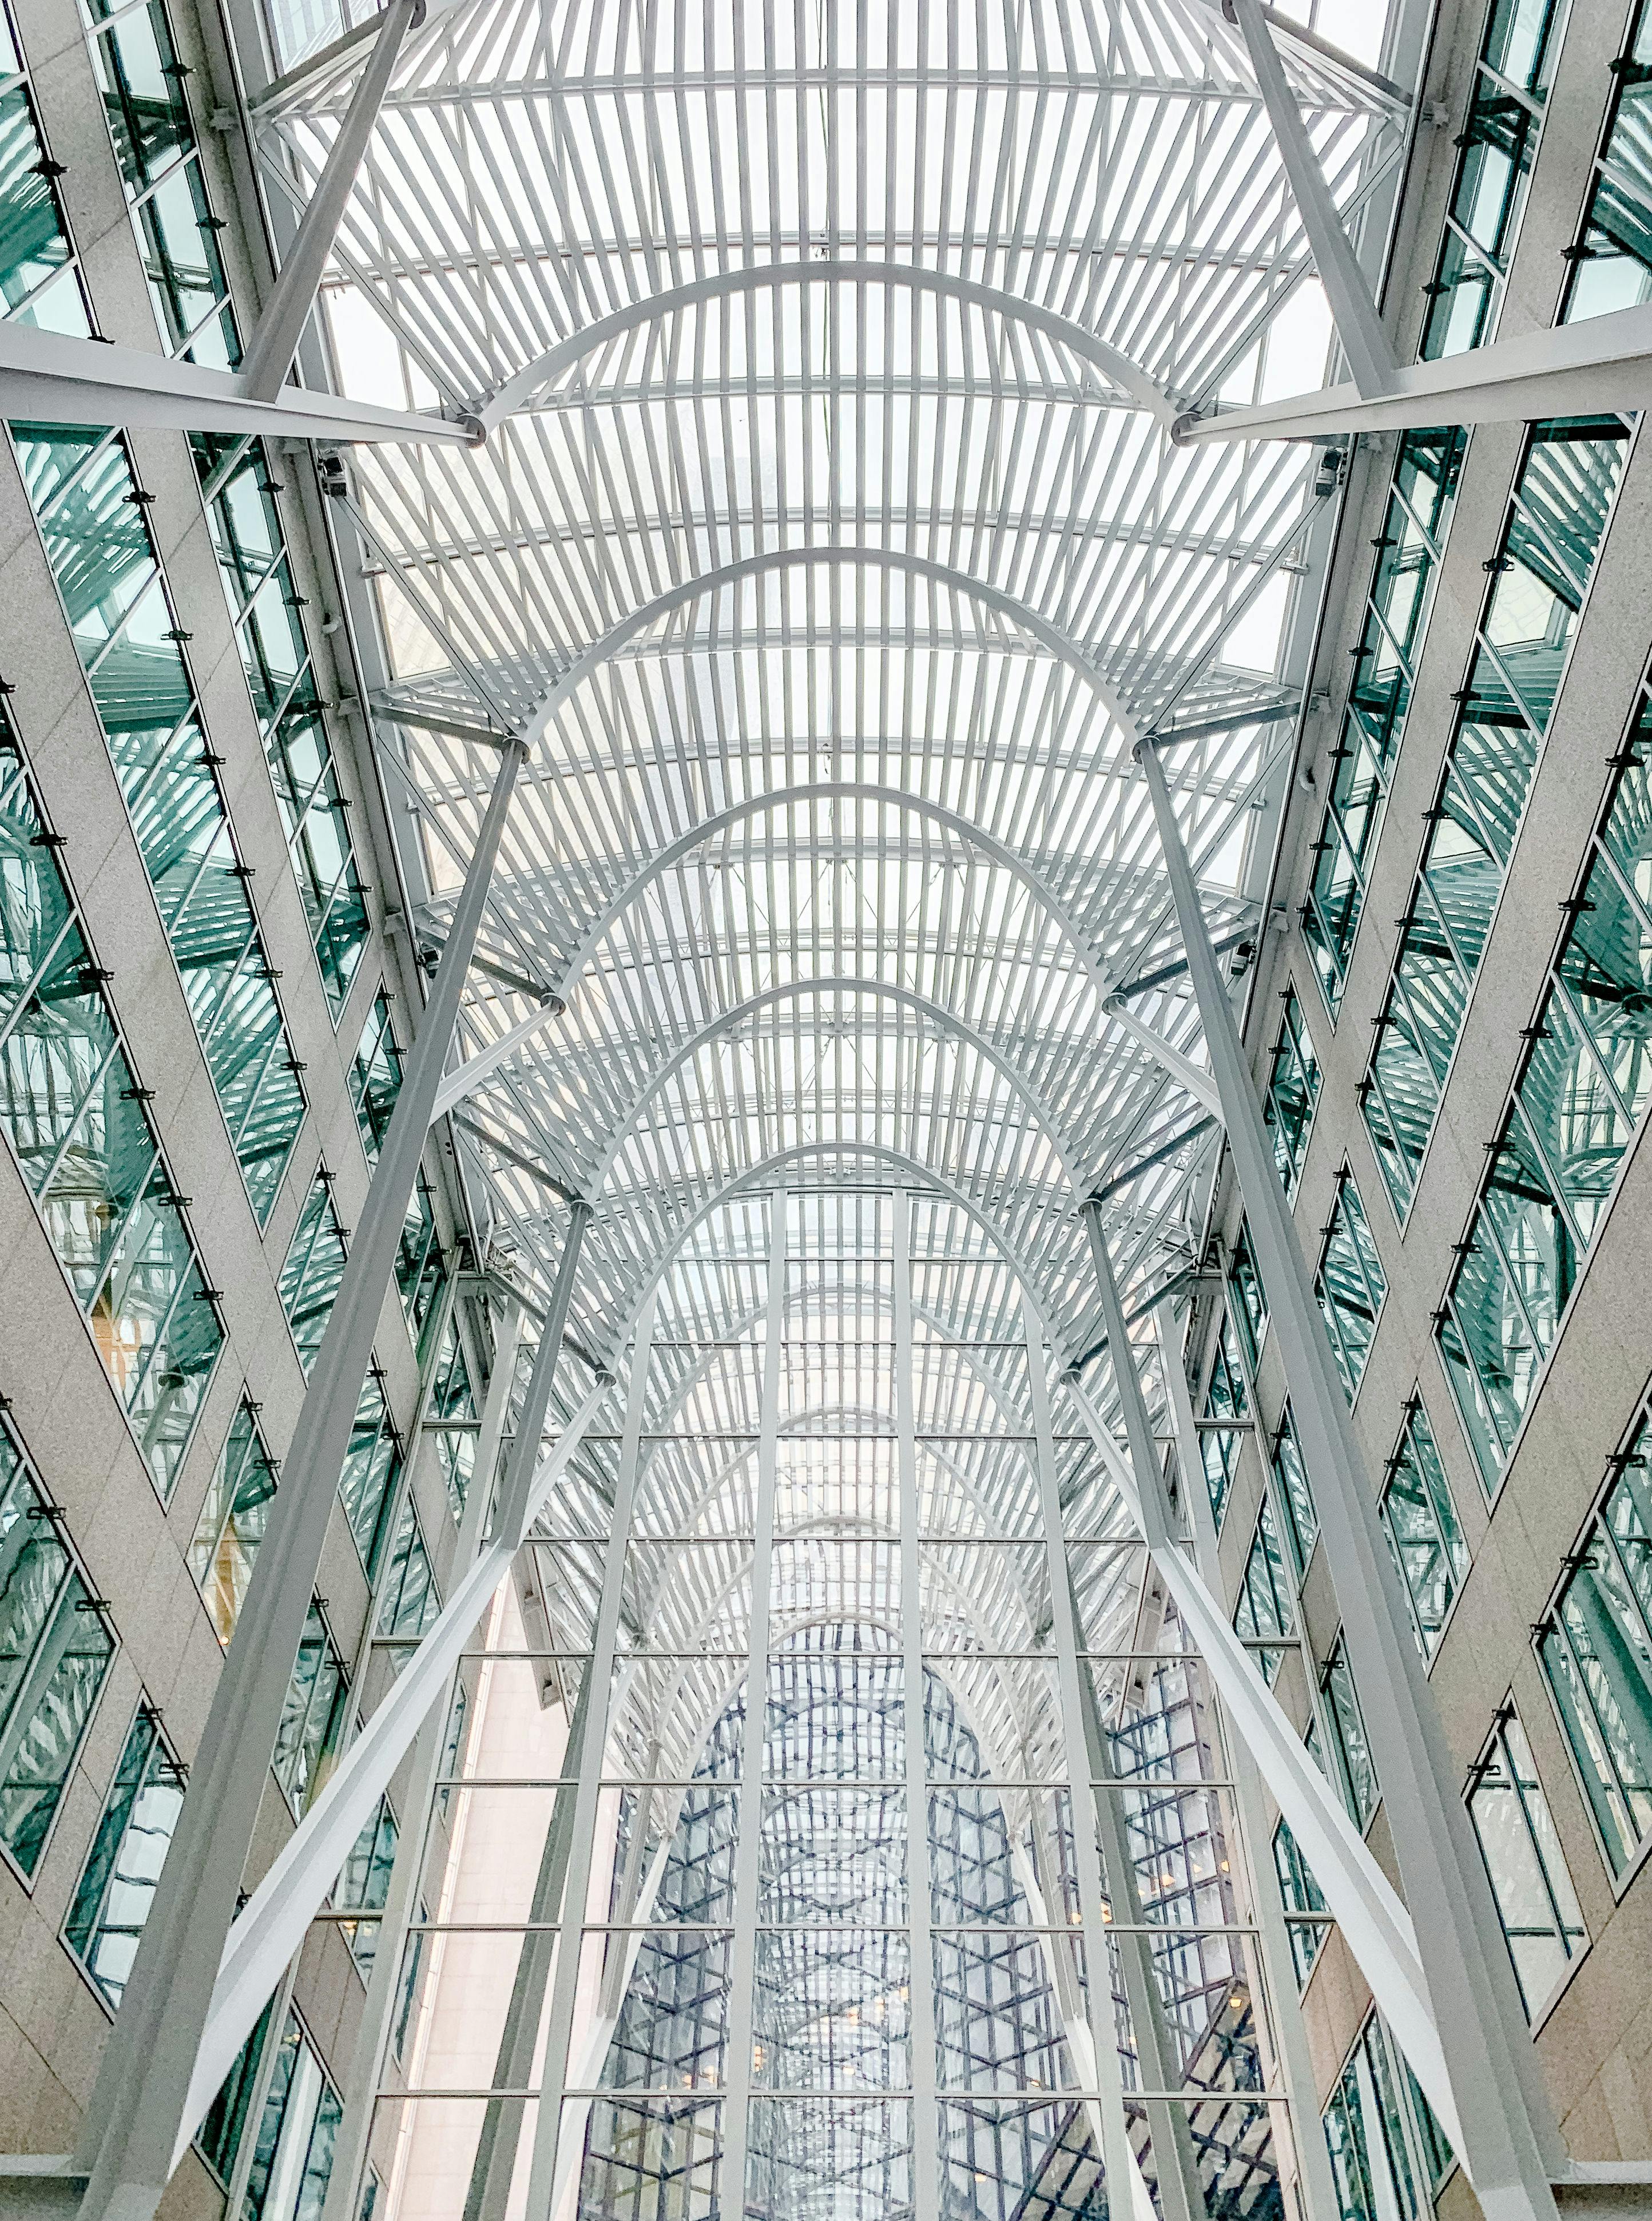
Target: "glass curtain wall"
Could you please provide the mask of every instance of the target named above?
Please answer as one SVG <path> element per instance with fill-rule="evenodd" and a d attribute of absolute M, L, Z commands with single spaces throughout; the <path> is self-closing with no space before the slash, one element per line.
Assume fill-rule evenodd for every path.
<path fill-rule="evenodd" d="M 1245 1914 L 1233 1880 L 1207 1689 L 1175 1617 L 1143 1583 L 1143 1557 L 1089 1435 L 1036 1383 L 1012 1275 L 950 1204 L 842 1190 L 726 1206 L 673 1266 L 640 1330 L 626 1421 L 586 1440 L 522 1586 L 544 1606 L 550 1655 L 504 1619 L 485 1705 L 508 1706 L 510 1743 L 472 1728 L 472 1772 L 442 1784 L 459 1854 L 424 1892 L 448 1907 L 407 1941 L 429 1969 L 404 2056 L 409 2086 L 380 2092 L 371 2154 L 391 2198 L 443 2153 L 453 2221 L 537 2170 L 573 2189 L 580 2221 L 742 2206 L 749 2215 L 1105 2212 L 1105 2121 L 1114 2118 L 1147 2184 L 1184 2165 L 1212 2217 L 1282 2214 L 1278 2143 L 1289 2124 L 1265 2074 Z M 561 1959 L 549 1943 L 564 1886 L 584 1912 Z M 1059 1494 L 1065 1540 L 1047 1547 L 1044 1493 Z M 1088 1729 L 1065 1717 L 1062 1685 L 1080 1686 Z"/>
<path fill-rule="evenodd" d="M 1614 417 L 1554 421 L 1532 426 L 1497 551 L 1486 566 L 1492 576 L 1435 803 L 1368 1067 L 1360 1089 L 1364 1121 L 1392 1204 L 1402 1219 L 1408 1211 L 1471 997 L 1615 498 L 1629 437 L 1625 422 Z"/>

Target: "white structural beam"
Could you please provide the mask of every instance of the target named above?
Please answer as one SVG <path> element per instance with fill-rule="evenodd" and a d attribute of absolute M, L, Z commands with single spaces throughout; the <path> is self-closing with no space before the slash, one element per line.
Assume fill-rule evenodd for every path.
<path fill-rule="evenodd" d="M 200 2044 L 188 2097 L 189 2122 L 174 2145 L 175 2165 L 256 2020 L 273 1984 L 265 1985 L 271 1967 L 276 1974 L 302 1943 L 307 1927 L 429 1712 L 510 1564 L 516 1548 L 503 1540 L 491 1544 L 468 1571 L 292 1837 L 247 1905 L 252 1922 L 243 1943 L 238 1922 L 227 1949 Z M 554 1450 L 535 1473 L 528 1503 L 535 1516 L 603 1405 L 610 1384 L 596 1383 L 574 1412 Z"/>
<path fill-rule="evenodd" d="M 229 1932 L 203 2029 L 173 2162 L 178 2158 L 253 2026 L 283 1968 L 299 1948 L 308 1928 L 416 1736 L 446 1690 L 458 1657 L 507 1571 L 530 1524 L 604 1398 L 606 1383 L 598 1382 L 542 1466 L 538 1455 L 589 1212 L 583 1202 L 573 1206 L 564 1253 L 503 1480 L 494 1536 L 456 1584 L 451 1598 L 277 1857 Z M 478 1467 L 472 1483 L 479 1519 L 486 1516 L 492 1475 Z"/>
<path fill-rule="evenodd" d="M 1310 440 L 1382 430 L 1636 411 L 1652 406 L 1652 303 L 1644 303 L 1580 322 L 1524 334 L 1449 357 L 1399 369 L 1380 391 L 1367 397 L 1351 383 L 1205 417 L 1185 416 L 1178 422 L 1174 436 L 1180 445 L 1267 439 Z"/>
<path fill-rule="evenodd" d="M 1081 1647 L 1059 1488 L 1047 1361 L 1039 1323 L 1024 1299 L 1023 1307 L 1034 1438 L 1033 1451 L 1049 1586 L 1051 1630 L 1056 1660 L 1056 1680 L 1073 1808 L 1074 1861 L 1086 1966 L 1085 1990 L 1100 2126 L 1097 2140 L 1109 2186 L 1130 2184 L 1130 2211 L 1137 2221 L 1153 2221 L 1156 2211 L 1130 2140 L 1125 2110 L 1108 1930 L 1120 1917 L 1108 1899 L 1098 1846 L 1098 1822 L 1111 1792 L 1096 1790 L 1097 1774 L 1090 1747 L 1093 1700 L 1086 1706 L 1085 1684 L 1091 1667 L 1078 1656 Z M 1161 2190 L 1184 2215 L 1190 2206 L 1178 2166 L 1180 2148 L 1170 2167 L 1161 2166 Z M 1123 2200 L 1111 2208 L 1123 2221 Z"/>
<path fill-rule="evenodd" d="M 765 1330 L 751 1560 L 748 1688 L 741 1734 L 740 1789 L 733 1877 L 733 1932 L 730 1944 L 721 2168 L 722 2203 L 733 2213 L 745 2212 L 758 1974 L 757 1938 L 761 1886 L 762 1816 L 760 1793 L 767 1725 L 768 1655 L 770 1651 L 787 1256 L 791 1213 L 789 1194 L 783 1187 L 769 1201 Z M 910 1985 L 915 2004 L 920 1974 L 914 1963 Z"/>
<path fill-rule="evenodd" d="M 247 347 L 239 374 L 250 398 L 272 402 L 281 391 L 313 307 L 334 242 L 406 34 L 424 17 L 426 0 L 389 0 L 378 20 L 372 48 L 311 197 Z"/>
<path fill-rule="evenodd" d="M 526 2196 L 526 2221 L 549 2221 L 559 2208 L 560 2185 L 578 2153 L 565 2149 L 565 2099 L 580 1986 L 583 1926 L 597 1842 L 603 1759 L 608 1739 L 627 1555 L 639 1479 L 658 1288 L 649 1288 L 637 1317 L 628 1379 L 626 1411 L 612 1515 L 588 1666 L 592 1693 L 579 1759 L 569 1859 L 561 1893 L 563 1918 L 559 1936 L 543 2048 L 539 2099 Z"/>
<path fill-rule="evenodd" d="M 408 1926 L 415 1913 L 424 1869 L 433 1806 L 460 1671 L 456 1665 L 447 1671 L 443 1692 L 417 1731 L 400 1830 L 357 2034 L 341 2092 L 343 2104 L 321 2221 L 354 2221 L 358 2216 L 379 2085 L 397 2011 Z M 477 1558 L 488 1518 L 500 1445 L 515 1380 L 523 1308 L 512 1301 L 499 1325 L 495 1359 L 479 1417 L 472 1481 L 460 1523 L 454 1559 L 455 1569 L 468 1567 Z"/>
<path fill-rule="evenodd" d="M 1222 1607 L 1182 1548 L 1174 1531 L 1144 1400 L 1129 1353 L 1128 1329 L 1098 1215 L 1087 1212 L 1111 1351 L 1125 1353 L 1113 1366 L 1131 1451 L 1128 1463 L 1085 1390 L 1069 1377 L 1068 1389 L 1120 1487 L 1196 1647 L 1313 1872 L 1362 1972 L 1454 2147 L 1461 2151 L 1453 2090 L 1434 2024 L 1411 1918 L 1261 1674 Z"/>
<path fill-rule="evenodd" d="M 266 394 L 253 391 L 244 373 L 216 370 L 127 347 L 53 333 L 13 322 L 0 323 L 0 413 L 10 421 L 35 419 L 88 425 L 199 431 L 334 441 L 441 442 L 473 445 L 478 436 L 475 425 L 387 408 L 290 385 L 278 385 Z"/>
<path fill-rule="evenodd" d="M 914 2221 L 937 2221 L 941 2210 L 939 2155 L 942 2134 L 937 2093 L 933 1904 L 923 1600 L 923 1559 L 916 1433 L 911 1267 L 912 1229 L 910 1193 L 903 1188 L 892 1198 L 893 1403 L 895 1421 L 908 1924 L 908 2052 L 911 2063 L 913 2155 L 911 2191 Z M 747 1812 L 741 1840 L 760 1838 L 760 1830 Z M 763 1706 L 748 1700 L 747 1718 L 763 1717 Z M 771 1329 L 771 1349 L 779 1361 L 780 1338 Z M 776 1311 L 784 1314 L 783 1284 L 773 1299 Z M 748 1767 L 744 1780 L 757 1779 L 757 1769 Z M 754 1649 L 754 1675 L 760 1671 Z M 765 1380 L 765 1417 L 769 1408 Z"/>
<path fill-rule="evenodd" d="M 1521 2007 L 1484 1862 L 1454 1783 L 1455 1767 L 1422 1663 L 1392 1555 L 1379 1523 L 1376 1501 L 1265 1129 L 1260 1103 L 1216 960 L 1157 749 L 1139 749 L 1183 937 L 1271 1323 L 1280 1354 L 1355 1683 L 1364 1691 L 1364 1718 L 1421 1961 L 1426 1997 L 1450 2085 L 1459 2130 L 1452 2142 L 1486 2212 L 1515 2221 L 1554 2221 L 1552 2180 L 1566 2162 Z M 1123 1378 L 1127 1351 L 1115 1343 L 1116 1368 Z"/>
<path fill-rule="evenodd" d="M 1288 84 L 1260 0 L 1224 0 L 1224 9 L 1239 25 L 1281 158 L 1355 386 L 1361 396 L 1374 396 L 1391 387 L 1397 360 L 1305 124 L 1302 111 Z"/>
<path fill-rule="evenodd" d="M 1315 2072 L 1299 1998 L 1299 1983 L 1267 1822 L 1261 1774 L 1243 1735 L 1235 1730 L 1226 1700 L 1218 1692 L 1217 1701 L 1238 1824 L 1239 1848 L 1271 2010 L 1268 2018 L 1291 2108 L 1302 2221 L 1339 2221 L 1340 2202 L 1320 2122 Z M 1217 1536 L 1172 1304 L 1167 1298 L 1155 1309 L 1162 1377 L 1192 1533 L 1194 1563 L 1213 1591 L 1220 1579 Z"/>
<path fill-rule="evenodd" d="M 195 2126 L 189 2095 L 204 2021 L 247 1866 L 292 1667 L 305 1624 L 372 1344 L 430 1123 L 430 1112 L 481 918 L 523 751 L 515 746 L 504 754 L 451 931 L 404 1072 L 403 1084 L 305 1394 L 235 1632 L 218 1682 L 176 1828 L 86 2115 L 77 2158 L 89 2175 L 83 2221 L 147 2221 L 172 2172 L 179 2140 Z"/>

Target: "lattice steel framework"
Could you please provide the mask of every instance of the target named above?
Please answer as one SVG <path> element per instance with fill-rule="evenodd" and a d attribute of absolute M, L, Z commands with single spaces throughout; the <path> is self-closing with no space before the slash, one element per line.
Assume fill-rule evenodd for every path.
<path fill-rule="evenodd" d="M 1130 1778 L 1218 1775 L 1202 1683 L 1091 1436 L 1042 1377 L 1104 1341 L 1079 1201 L 1098 1192 L 1126 1299 L 1142 1314 L 1185 1271 L 1217 1128 L 1135 736 L 1176 729 L 1175 797 L 1218 946 L 1251 940 L 1335 477 L 1309 447 L 1173 447 L 1180 413 L 1318 383 L 1327 334 L 1299 217 L 1239 29 L 1201 1 L 676 9 L 468 0 L 409 33 L 342 222 L 326 301 L 341 390 L 477 419 L 485 445 L 357 451 L 334 477 L 368 580 L 354 612 L 422 942 L 441 942 L 493 781 L 486 736 L 533 735 L 514 795 L 447 1095 L 493 1262 L 548 1282 L 573 1195 L 593 1206 L 568 1329 L 576 1354 L 632 1369 L 626 1434 L 586 1438 L 529 1546 L 541 1682 L 595 1735 L 568 1868 L 588 1919 L 586 1988 L 551 1975 L 528 2210 L 543 2221 L 583 2149 L 585 2211 L 635 2201 L 639 2150 L 685 2212 L 747 2193 L 762 2207 L 1091 2211 L 1109 2149 L 1122 2212 L 1155 2181 L 1167 2216 L 1270 2209 L 1280 2198 L 1272 2056 L 1258 2030 L 1220 1788 L 1139 1792 Z M 1406 102 L 1377 72 L 1280 24 L 1280 53 L 1336 206 L 1355 228 L 1403 148 Z M 282 77 L 258 108 L 268 172 L 301 204 L 313 191 L 363 65 L 361 41 L 310 54 L 275 8 Z M 1115 1823 L 1104 1905 L 1067 1784 L 1094 1782 Z M 488 2062 L 483 2143 L 521 2132 L 530 2101 Z M 1152 1994 L 1159 2072 L 1230 2093 L 1217 2102 L 1141 2099 Z M 1055 1686 L 1067 1567 L 1081 1707 Z M 468 2196 L 479 2217 L 504 2210 L 484 2155 Z"/>

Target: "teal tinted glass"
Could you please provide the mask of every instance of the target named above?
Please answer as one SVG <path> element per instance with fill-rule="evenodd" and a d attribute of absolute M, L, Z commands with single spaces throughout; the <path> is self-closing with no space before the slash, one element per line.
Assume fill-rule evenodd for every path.
<path fill-rule="evenodd" d="M 73 898 L 14 737 L 0 715 L 0 1123 L 82 1308 L 107 1373 L 163 1495 L 174 1480 L 224 1336 L 139 1084 L 122 1045 L 97 967 L 75 922 Z"/>
<path fill-rule="evenodd" d="M 1459 427 L 1407 432 L 1401 438 L 1342 733 L 1330 758 L 1331 788 L 1313 853 L 1315 860 L 1301 922 L 1322 993 L 1334 1017 L 1339 1008 L 1349 958 L 1362 913 L 1369 860 L 1383 822 L 1388 788 L 1405 729 L 1416 661 L 1422 648 L 1467 435 Z"/>
<path fill-rule="evenodd" d="M 1612 1462 L 1618 1476 L 1568 1564 L 1572 1567 L 1538 1632 L 1538 1654 L 1568 1739 L 1608 1865 L 1615 1875 L 1624 1874 L 1652 1830 L 1652 1492 L 1648 1488 L 1648 1423 L 1643 1414 L 1624 1454 Z"/>
<path fill-rule="evenodd" d="M 1574 629 L 1599 550 L 1624 455 L 1625 427 L 1616 419 L 1555 422 L 1534 427 L 1517 478 L 1470 673 L 1446 760 L 1369 1066 L 1360 1089 L 1364 1121 L 1391 1200 L 1402 1217 L 1408 1211 L 1494 917 Z"/>
<path fill-rule="evenodd" d="M 34 1874 L 115 1651 L 113 1635 L 22 1455 L 4 1421 L 0 1419 L 0 1842 L 25 1877 Z"/>
<path fill-rule="evenodd" d="M 183 1802 L 185 1777 L 160 1732 L 158 1715 L 141 1705 L 126 1742 L 64 1930 L 64 1936 L 111 2008 L 121 2003 Z"/>

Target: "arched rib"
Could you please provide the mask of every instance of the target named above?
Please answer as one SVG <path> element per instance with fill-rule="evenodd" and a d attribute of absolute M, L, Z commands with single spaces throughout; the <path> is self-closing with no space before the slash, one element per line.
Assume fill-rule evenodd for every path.
<path fill-rule="evenodd" d="M 1046 306 L 967 278 L 921 266 L 872 260 L 834 259 L 759 265 L 715 272 L 619 308 L 570 334 L 501 385 L 477 413 L 481 426 L 490 430 L 590 353 L 616 337 L 707 301 L 792 286 L 832 284 L 903 288 L 959 301 L 1035 328 L 1087 364 L 1170 431 L 1180 413 L 1178 403 L 1125 355 L 1074 321 Z"/>

